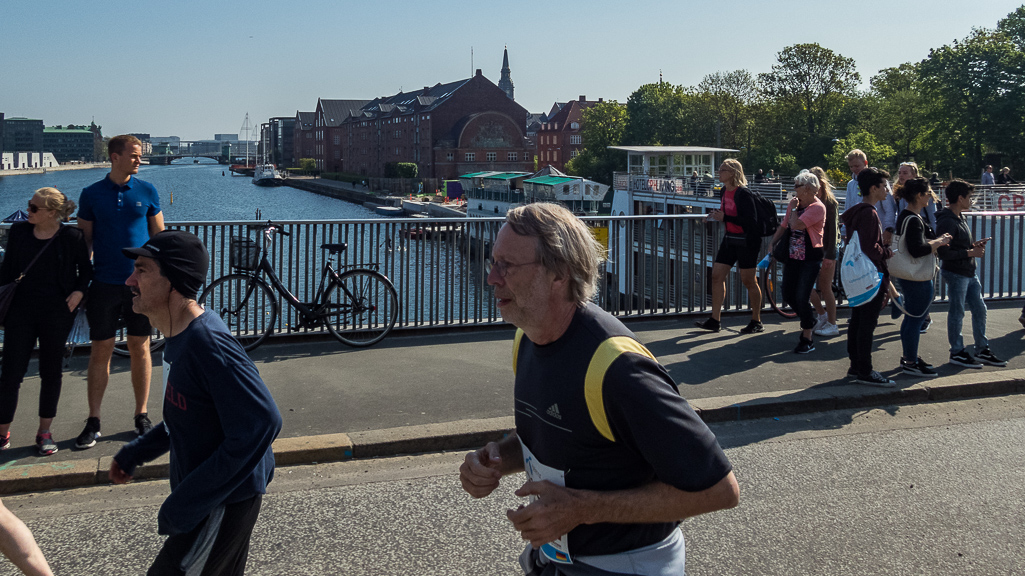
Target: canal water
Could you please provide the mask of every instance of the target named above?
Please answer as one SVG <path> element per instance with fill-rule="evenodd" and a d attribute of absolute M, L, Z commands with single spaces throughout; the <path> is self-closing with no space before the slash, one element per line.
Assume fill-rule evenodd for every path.
<path fill-rule="evenodd" d="M 165 166 L 141 166 L 138 177 L 153 184 L 159 191 L 165 222 L 202 221 L 341 219 L 376 219 L 381 217 L 370 210 L 356 204 L 287 187 L 261 187 L 253 184 L 251 177 L 232 176 L 227 167 L 213 163 L 192 163 L 191 158 L 182 163 Z M 28 201 L 36 189 L 47 186 L 56 187 L 77 203 L 82 189 L 106 176 L 108 169 L 90 169 L 61 171 L 0 177 L 0 220 L 17 210 L 26 210 Z"/>

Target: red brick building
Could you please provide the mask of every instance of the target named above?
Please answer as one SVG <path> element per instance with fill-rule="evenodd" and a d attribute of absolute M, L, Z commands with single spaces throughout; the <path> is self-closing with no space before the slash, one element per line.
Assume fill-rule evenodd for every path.
<path fill-rule="evenodd" d="M 314 140 L 315 134 L 315 128 L 316 112 L 305 112 L 297 111 L 295 120 L 293 142 L 294 157 L 297 167 L 302 158 L 316 158 L 316 148 Z"/>
<path fill-rule="evenodd" d="M 344 129 L 342 125 L 343 121 L 353 115 L 359 113 L 360 109 L 368 104 L 370 100 L 338 100 L 318 99 L 315 115 L 314 128 L 314 140 L 316 147 L 315 157 L 318 169 L 328 172 L 343 172 Z"/>
<path fill-rule="evenodd" d="M 539 167 L 551 166 L 561 171 L 565 172 L 566 163 L 581 152 L 583 147 L 581 133 L 583 111 L 589 107 L 603 101 L 600 97 L 597 101 L 587 101 L 585 96 L 580 96 L 577 101 L 570 101 L 564 104 L 556 111 L 550 113 L 547 122 L 542 123 L 536 137 L 538 159 Z"/>
<path fill-rule="evenodd" d="M 344 171 L 369 176 L 384 176 L 386 164 L 405 162 L 417 164 L 419 177 L 452 179 L 461 174 L 490 170 L 499 171 L 533 171 L 533 149 L 525 137 L 527 111 L 477 70 L 472 78 L 373 100 L 341 121 L 344 142 L 342 156 Z"/>

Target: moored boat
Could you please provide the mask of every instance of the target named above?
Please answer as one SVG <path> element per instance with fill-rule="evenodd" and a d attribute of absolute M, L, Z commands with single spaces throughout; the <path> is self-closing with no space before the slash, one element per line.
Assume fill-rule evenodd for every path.
<path fill-rule="evenodd" d="M 276 169 L 274 165 L 268 163 L 257 165 L 254 170 L 253 183 L 260 186 L 280 186 L 283 180 L 282 176 Z"/>

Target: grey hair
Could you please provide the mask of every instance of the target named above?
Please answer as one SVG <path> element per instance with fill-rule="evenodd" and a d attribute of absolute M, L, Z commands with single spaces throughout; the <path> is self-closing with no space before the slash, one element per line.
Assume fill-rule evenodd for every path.
<path fill-rule="evenodd" d="M 794 186 L 811 186 L 816 192 L 816 196 L 820 188 L 820 182 L 818 177 L 813 173 L 807 170 L 804 170 L 794 177 Z"/>
<path fill-rule="evenodd" d="M 517 235 L 537 238 L 536 259 L 548 271 L 557 277 L 568 279 L 569 298 L 581 307 L 593 299 L 596 293 L 599 268 L 605 259 L 605 250 L 582 221 L 561 205 L 552 203 L 533 203 L 508 210 L 505 221 Z"/>

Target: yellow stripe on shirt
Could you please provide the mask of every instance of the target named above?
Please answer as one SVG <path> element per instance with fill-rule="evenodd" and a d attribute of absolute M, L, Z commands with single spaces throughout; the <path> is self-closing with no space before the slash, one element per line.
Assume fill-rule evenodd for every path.
<path fill-rule="evenodd" d="M 641 344 L 632 338 L 621 336 L 609 338 L 602 342 L 592 357 L 585 378 L 585 397 L 591 420 L 600 434 L 609 440 L 615 442 L 614 436 L 608 423 L 603 400 L 603 384 L 606 372 L 615 360 L 624 353 L 633 353 L 646 356 L 657 362 L 653 355 Z"/>

